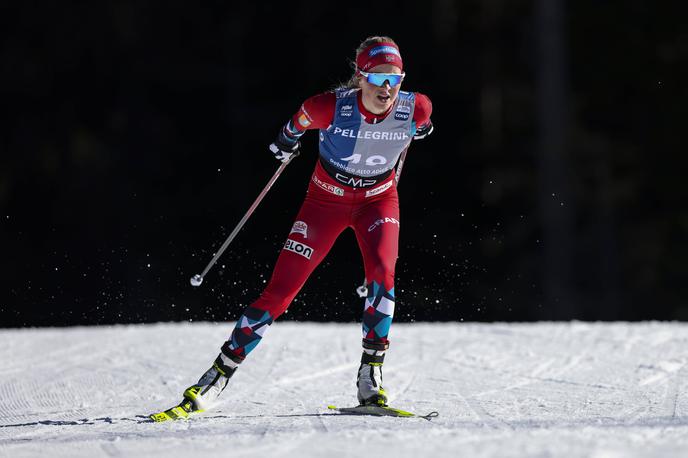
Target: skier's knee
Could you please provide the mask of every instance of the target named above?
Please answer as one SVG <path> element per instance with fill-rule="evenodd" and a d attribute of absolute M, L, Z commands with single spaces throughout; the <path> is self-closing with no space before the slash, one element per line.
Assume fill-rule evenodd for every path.
<path fill-rule="evenodd" d="M 394 265 L 389 265 L 389 263 L 382 262 L 375 265 L 371 272 L 367 275 L 369 283 L 375 282 L 381 285 L 386 285 L 386 287 L 391 287 L 394 282 Z"/>

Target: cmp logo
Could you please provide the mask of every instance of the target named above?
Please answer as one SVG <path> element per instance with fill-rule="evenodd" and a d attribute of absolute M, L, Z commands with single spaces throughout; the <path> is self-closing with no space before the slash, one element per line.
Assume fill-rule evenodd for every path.
<path fill-rule="evenodd" d="M 306 223 L 302 221 L 296 221 L 293 226 L 290 233 L 298 233 L 302 234 L 306 239 L 307 237 L 307 229 L 308 227 Z"/>
<path fill-rule="evenodd" d="M 314 250 L 310 247 L 302 243 L 289 239 L 288 238 L 285 244 L 284 249 L 291 251 L 300 255 L 310 260 Z"/>
<path fill-rule="evenodd" d="M 378 181 L 371 179 L 366 179 L 358 177 L 352 177 L 338 173 L 336 173 L 335 178 L 339 181 L 355 188 L 358 187 L 365 187 L 374 185 Z"/>

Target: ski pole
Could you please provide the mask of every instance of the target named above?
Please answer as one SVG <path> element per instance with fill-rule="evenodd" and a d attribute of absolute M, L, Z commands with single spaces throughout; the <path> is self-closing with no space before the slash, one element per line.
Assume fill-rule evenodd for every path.
<path fill-rule="evenodd" d="M 395 179 L 397 185 L 398 185 L 400 178 L 402 170 L 410 143 L 402 152 L 395 173 L 396 174 Z M 368 294 L 367 283 L 367 278 L 364 278 L 363 284 L 356 289 L 357 294 L 362 298 L 366 298 Z"/>
<path fill-rule="evenodd" d="M 196 287 L 200 286 L 205 276 L 230 244 L 265 196 L 282 172 L 295 156 L 292 156 L 290 159 L 282 163 L 265 187 L 240 221 L 205 268 L 201 274 L 194 275 L 190 280 L 191 285 Z"/>

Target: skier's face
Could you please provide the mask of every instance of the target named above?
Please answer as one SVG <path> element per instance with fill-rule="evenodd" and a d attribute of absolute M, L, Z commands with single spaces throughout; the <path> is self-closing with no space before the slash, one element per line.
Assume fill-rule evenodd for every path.
<path fill-rule="evenodd" d="M 400 83 L 392 88 L 387 81 L 383 86 L 379 86 L 369 83 L 365 77 L 359 75 L 359 85 L 362 91 L 362 100 L 364 105 L 367 110 L 375 114 L 381 114 L 386 112 L 394 103 L 400 89 Z M 388 64 L 381 64 L 370 69 L 368 73 L 387 73 L 402 74 L 401 69 L 396 66 Z"/>

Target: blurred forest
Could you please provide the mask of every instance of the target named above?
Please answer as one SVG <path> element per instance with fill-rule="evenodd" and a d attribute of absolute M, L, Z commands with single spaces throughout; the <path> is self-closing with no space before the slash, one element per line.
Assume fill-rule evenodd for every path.
<path fill-rule="evenodd" d="M 685 134 L 688 100 L 688 29 L 673 3 L 648 1 L 603 2 L 551 0 L 439 0 L 349 4 L 322 2 L 17 2 L 0 5 L 0 89 L 4 118 L 0 132 L 0 326 L 35 326 L 187 320 L 233 320 L 261 291 L 303 198 L 317 155 L 317 133 L 306 134 L 302 154 L 288 168 L 200 288 L 191 288 L 188 277 L 200 272 L 279 166 L 266 147 L 306 97 L 329 89 L 350 76 L 354 50 L 367 35 L 389 34 L 400 44 L 407 75 L 403 89 L 425 93 L 433 100 L 434 135 L 412 145 L 400 185 L 402 231 L 397 269 L 397 321 L 430 320 L 492 321 L 688 319 L 686 264 L 688 257 Z M 363 303 L 354 293 L 364 274 L 353 234 L 345 232 L 282 319 L 353 321 L 360 317 Z"/>

